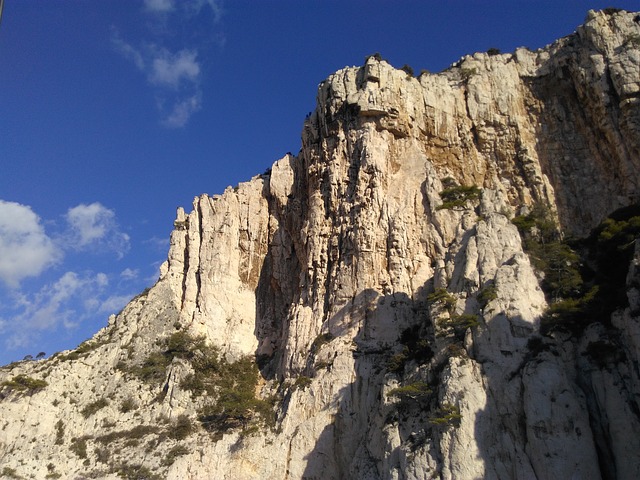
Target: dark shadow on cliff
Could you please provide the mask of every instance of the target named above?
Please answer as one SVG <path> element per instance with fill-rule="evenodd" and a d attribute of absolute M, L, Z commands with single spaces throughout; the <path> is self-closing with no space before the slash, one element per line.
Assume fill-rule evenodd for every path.
<path fill-rule="evenodd" d="M 413 300 L 405 293 L 382 295 L 377 291 L 369 289 L 362 292 L 327 321 L 327 328 L 333 342 L 352 338 L 353 347 L 350 353 L 353 364 L 354 381 L 343 387 L 337 395 L 335 404 L 328 407 L 335 411 L 335 421 L 326 427 L 318 439 L 313 450 L 306 456 L 307 464 L 303 478 L 308 479 L 349 478 L 384 478 L 384 473 L 377 470 L 383 462 L 383 433 L 375 431 L 376 426 L 393 421 L 393 414 L 385 404 L 382 389 L 385 375 L 389 375 L 389 363 L 394 355 L 403 352 L 400 343 L 403 331 L 411 330 L 418 335 L 422 332 L 427 335 L 429 323 L 424 300 Z M 331 366 L 327 366 L 328 373 L 314 366 L 314 359 L 310 358 L 306 372 L 309 376 L 330 375 Z M 349 470 L 357 457 L 359 470 Z M 316 356 L 314 352 L 310 352 L 310 357 Z"/>
<path fill-rule="evenodd" d="M 291 306 L 299 300 L 300 292 L 299 286 L 301 270 L 298 254 L 302 249 L 295 232 L 299 230 L 306 207 L 306 201 L 297 199 L 305 197 L 296 193 L 306 190 L 305 176 L 301 173 L 304 169 L 301 158 L 288 154 L 282 161 L 287 161 L 293 173 L 291 192 L 284 201 L 271 192 L 271 177 L 274 172 L 270 169 L 264 175 L 263 197 L 267 200 L 272 221 L 277 222 L 277 227 L 269 235 L 267 249 L 255 288 L 256 308 L 254 333 L 258 342 L 258 347 L 255 353 L 256 361 L 263 377 L 267 379 L 275 379 L 281 364 L 281 356 L 288 332 L 288 322 Z"/>
<path fill-rule="evenodd" d="M 430 280 L 412 300 L 406 293 L 383 295 L 373 290 L 367 290 L 356 296 L 350 304 L 339 311 L 330 321 L 330 330 L 335 339 L 342 337 L 353 338 L 352 358 L 355 380 L 342 388 L 336 398 L 336 404 L 329 407 L 336 412 L 334 422 L 324 429 L 311 453 L 306 457 L 307 465 L 303 478 L 309 479 L 348 478 L 377 479 L 388 478 L 395 469 L 402 479 L 403 469 L 411 464 L 410 456 L 419 455 L 431 457 L 441 465 L 440 441 L 444 433 L 459 424 L 460 418 L 453 405 L 440 405 L 438 399 L 441 377 L 450 356 L 464 355 L 460 334 L 452 335 L 450 339 L 437 341 L 427 307 L 426 292 L 434 289 Z M 343 318 L 362 319 L 357 325 L 342 322 Z M 384 385 L 396 381 L 399 387 L 384 391 Z M 390 447 L 390 438 L 398 438 L 400 446 Z M 309 375 L 323 375 L 310 369 Z M 441 472 L 433 470 L 430 474 L 438 476 Z M 354 311 L 354 305 L 359 305 L 360 311 Z M 392 325 L 393 331 L 385 329 Z"/>
<path fill-rule="evenodd" d="M 522 78 L 536 103 L 530 107 L 536 117 L 536 153 L 542 169 L 553 187 L 561 224 L 574 230 L 568 233 L 582 235 L 598 224 L 608 213 L 631 201 L 637 201 L 640 194 L 637 182 L 630 177 L 630 172 L 637 172 L 640 167 L 640 131 L 637 127 L 640 117 L 640 109 L 631 107 L 639 94 L 626 94 L 622 99 L 612 78 L 620 72 L 612 72 L 612 67 L 623 59 L 618 51 L 603 55 L 601 46 L 595 46 L 586 35 L 569 35 L 566 42 L 553 51 L 548 63 L 559 65 L 555 70 L 549 68 L 545 74 Z M 527 178 L 527 162 L 525 157 L 523 167 L 523 178 Z M 603 66 L 601 70 L 597 67 L 600 61 Z M 584 61 L 590 57 L 598 60 Z M 531 177 L 532 184 L 538 182 Z"/>
<path fill-rule="evenodd" d="M 610 480 L 618 478 L 635 478 L 640 470 L 640 454 L 630 455 L 628 443 L 635 440 L 640 420 L 640 410 L 635 389 L 640 377 L 632 335 L 638 319 L 637 296 L 640 275 L 634 260 L 634 249 L 640 230 L 640 211 L 636 205 L 615 211 L 587 238 L 571 244 L 580 253 L 583 284 L 574 296 L 558 299 L 547 282 L 542 282 L 551 306 L 541 318 L 539 331 L 511 330 L 512 340 L 516 348 L 501 352 L 513 360 L 503 365 L 498 355 L 490 355 L 477 348 L 476 359 L 491 358 L 482 365 L 490 402 L 477 415 L 475 436 L 492 475 L 498 478 L 513 478 L 513 471 L 507 467 L 529 468 L 533 477 L 544 478 L 550 475 L 579 475 Z M 475 332 L 475 344 L 480 347 L 492 338 L 490 330 L 482 328 Z M 489 322 L 498 321 L 505 311 L 484 316 Z M 516 317 L 509 320 L 512 326 L 522 319 Z"/>

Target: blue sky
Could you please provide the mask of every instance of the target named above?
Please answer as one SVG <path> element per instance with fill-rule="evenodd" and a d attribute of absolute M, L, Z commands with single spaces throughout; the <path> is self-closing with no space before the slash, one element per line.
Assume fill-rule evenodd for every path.
<path fill-rule="evenodd" d="M 507 52 L 521 46 L 537 49 L 576 30 L 590 8 L 600 9 L 611 5 L 610 1 L 536 0 L 489 1 L 311 0 L 6 0 L 0 28 L 0 317 L 0 364 L 74 347 L 106 324 L 108 314 L 118 312 L 130 298 L 155 282 L 160 263 L 164 261 L 177 205 L 189 210 L 193 197 L 202 193 L 213 194 L 260 173 L 288 151 L 298 153 L 304 116 L 315 108 L 316 85 L 334 71 L 348 65 L 361 65 L 366 55 L 378 52 L 394 66 L 410 65 L 415 70 L 441 71 L 467 53 L 495 48 Z M 638 1 L 617 1 L 617 8 L 638 9 Z"/>

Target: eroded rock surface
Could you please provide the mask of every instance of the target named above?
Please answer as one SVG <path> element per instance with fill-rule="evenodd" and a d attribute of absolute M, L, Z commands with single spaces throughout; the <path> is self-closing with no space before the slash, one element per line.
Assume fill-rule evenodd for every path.
<path fill-rule="evenodd" d="M 630 12 L 590 12 L 585 24 L 574 33 L 541 50 L 467 56 L 442 73 L 413 77 L 372 56 L 363 66 L 340 69 L 319 86 L 317 108 L 304 124 L 302 150 L 277 161 L 269 172 L 218 195 L 196 197 L 190 214 L 178 209 L 168 257 L 157 285 L 134 300 L 83 348 L 39 362 L 21 362 L 0 370 L 0 383 L 23 375 L 48 382 L 46 387 L 21 390 L 4 386 L 0 403 L 0 466 L 24 478 L 116 478 L 127 473 L 173 479 L 345 479 L 458 479 L 640 478 L 640 467 L 638 254 L 627 278 L 629 305 L 579 334 L 540 334 L 540 319 L 548 305 L 517 228 L 509 220 L 539 204 L 548 204 L 565 235 L 584 236 L 614 210 L 640 201 L 640 19 Z M 140 369 L 175 331 L 204 336 L 228 362 L 254 355 L 261 369 L 257 398 L 273 397 L 274 426 L 250 431 L 235 428 L 215 436 L 200 428 L 198 420 L 205 399 L 184 387 L 194 368 L 188 359 L 175 357 L 152 382 Z M 478 187 L 478 196 L 448 208 L 442 192 L 460 185 Z M 623 354 L 615 355 L 601 342 L 612 337 Z M 174 433 L 187 418 L 192 427 L 183 438 Z M 434 300 L 433 294 L 445 288 L 448 302 Z M 593 358 L 595 343 L 608 355 Z M 468 326 L 451 327 L 456 321 L 472 319 Z"/>

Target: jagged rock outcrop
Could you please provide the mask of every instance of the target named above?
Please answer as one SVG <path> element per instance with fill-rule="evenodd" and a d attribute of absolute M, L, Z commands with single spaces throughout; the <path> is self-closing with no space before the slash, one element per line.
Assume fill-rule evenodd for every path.
<path fill-rule="evenodd" d="M 640 202 L 640 15 L 622 11 L 592 12 L 578 31 L 541 50 L 467 56 L 442 73 L 415 78 L 377 58 L 333 74 L 319 86 L 317 108 L 304 124 L 302 150 L 277 161 L 270 171 L 219 195 L 196 197 L 190 214 L 178 209 L 170 250 L 158 283 L 109 320 L 108 326 L 78 349 L 40 362 L 22 362 L 0 369 L 0 462 L 5 474 L 29 478 L 159 478 L 456 479 L 638 478 L 640 474 L 640 380 L 639 253 L 634 256 L 627 278 L 628 304 L 574 332 L 558 329 L 540 332 L 540 320 L 549 304 L 512 218 L 545 203 L 564 235 L 584 236 L 614 210 Z M 275 421 L 271 426 L 250 423 L 258 402 L 231 428 L 206 432 L 207 410 L 207 395 L 221 402 L 223 383 L 209 389 L 194 381 L 205 362 L 169 342 L 177 332 L 203 337 L 220 351 L 223 370 L 251 354 L 261 369 L 255 398 L 271 398 Z"/>

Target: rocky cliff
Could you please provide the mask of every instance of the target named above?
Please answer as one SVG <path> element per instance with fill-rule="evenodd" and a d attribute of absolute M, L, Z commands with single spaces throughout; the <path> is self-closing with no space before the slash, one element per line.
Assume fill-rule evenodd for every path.
<path fill-rule="evenodd" d="M 300 153 L 277 160 L 269 171 L 218 195 L 196 197 L 190 214 L 178 209 L 167 262 L 156 285 L 136 298 L 88 342 L 45 361 L 20 362 L 0 369 L 0 474 L 7 478 L 332 479 L 465 479 L 640 479 L 640 247 L 636 206 L 640 199 L 640 14 L 609 10 L 590 13 L 578 31 L 541 50 L 468 55 L 442 73 L 413 76 L 372 55 L 363 66 L 341 69 L 319 86 L 316 110 L 305 120 Z"/>

